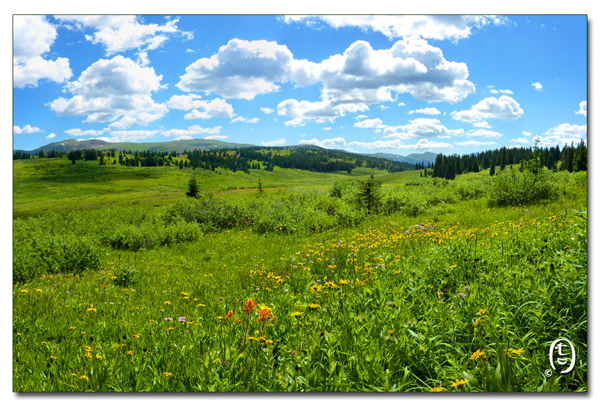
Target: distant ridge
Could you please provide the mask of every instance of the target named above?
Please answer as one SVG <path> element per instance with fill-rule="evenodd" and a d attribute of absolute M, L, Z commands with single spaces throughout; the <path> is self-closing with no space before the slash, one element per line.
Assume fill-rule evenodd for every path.
<path fill-rule="evenodd" d="M 35 154 L 42 150 L 46 152 L 53 150 L 57 152 L 70 152 L 76 150 L 92 149 L 103 150 L 108 150 L 112 149 L 137 151 L 148 150 L 158 152 L 169 152 L 174 151 L 178 153 L 185 151 L 214 149 L 221 148 L 233 148 L 250 147 L 255 145 L 249 144 L 242 144 L 226 142 L 215 140 L 197 139 L 176 141 L 162 142 L 132 143 L 134 142 L 107 142 L 102 140 L 94 139 L 80 141 L 73 139 L 65 139 L 67 140 L 52 143 L 38 148 L 31 151 L 22 151 Z"/>
<path fill-rule="evenodd" d="M 227 142 L 215 140 L 197 139 L 176 141 L 135 143 L 133 142 L 109 142 L 97 139 L 92 139 L 79 141 L 74 139 L 67 139 L 63 141 L 54 142 L 30 151 L 18 150 L 13 151 L 27 152 L 33 155 L 42 150 L 46 152 L 53 150 L 57 152 L 70 152 L 76 150 L 92 149 L 103 150 L 115 149 L 120 151 L 125 150 L 137 151 L 148 150 L 158 152 L 171 152 L 182 153 L 185 151 L 219 149 L 220 148 L 234 148 L 257 147 L 257 145 L 249 144 Z M 429 152 L 425 152 L 421 154 L 414 153 L 407 156 L 387 153 L 377 153 L 373 154 L 359 153 L 357 154 L 375 158 L 383 158 L 391 161 L 408 163 L 412 164 L 434 162 L 437 154 Z M 314 145 L 306 144 L 286 146 L 282 148 L 294 149 L 321 150 L 324 149 Z M 339 152 L 348 152 L 343 150 L 339 150 Z"/>
<path fill-rule="evenodd" d="M 384 158 L 392 161 L 403 162 L 414 164 L 420 163 L 424 162 L 426 164 L 429 162 L 434 163 L 436 158 L 437 154 L 429 152 L 425 152 L 420 154 L 416 153 L 411 154 L 407 156 L 386 153 L 364 154 L 363 155 L 379 158 Z"/>

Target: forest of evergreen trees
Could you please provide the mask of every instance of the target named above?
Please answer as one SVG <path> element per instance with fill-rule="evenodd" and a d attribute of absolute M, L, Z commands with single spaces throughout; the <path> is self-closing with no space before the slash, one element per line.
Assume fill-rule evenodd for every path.
<path fill-rule="evenodd" d="M 489 169 L 492 176 L 499 170 L 503 170 L 508 165 L 522 165 L 533 158 L 533 148 L 509 148 L 503 147 L 495 150 L 489 150 L 467 155 L 450 155 L 438 154 L 432 170 L 425 168 L 424 175 L 454 180 L 457 175 Z M 573 143 L 569 146 L 565 145 L 561 150 L 559 146 L 547 148 L 539 148 L 541 165 L 553 171 L 562 170 L 571 172 L 576 171 L 587 171 L 587 146 L 582 140 L 576 147 Z"/>
<path fill-rule="evenodd" d="M 415 165 L 407 163 L 390 161 L 386 159 L 369 157 L 342 151 L 336 151 L 323 149 L 279 147 L 247 147 L 245 148 L 223 149 L 184 151 L 183 155 L 188 159 L 180 159 L 176 152 L 134 151 L 99 151 L 95 149 L 88 149 L 73 151 L 68 153 L 51 151 L 46 153 L 42 151 L 34 156 L 41 158 L 48 157 L 66 157 L 74 163 L 78 160 L 99 161 L 100 165 L 113 164 L 150 167 L 175 165 L 182 169 L 190 167 L 211 170 L 220 168 L 234 172 L 240 171 L 247 172 L 251 169 L 263 169 L 271 172 L 274 167 L 300 169 L 315 172 L 333 172 L 344 171 L 350 173 L 353 168 L 360 167 L 373 168 L 395 172 L 413 170 Z M 27 159 L 32 157 L 29 153 L 18 151 L 13 154 L 13 159 Z"/>

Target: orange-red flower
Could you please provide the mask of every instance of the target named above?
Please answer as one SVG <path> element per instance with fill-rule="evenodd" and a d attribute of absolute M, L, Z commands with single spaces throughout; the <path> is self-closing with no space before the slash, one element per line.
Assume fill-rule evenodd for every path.
<path fill-rule="evenodd" d="M 256 308 L 254 300 L 246 300 L 244 305 L 243 310 L 244 313 L 248 313 Z"/>
<path fill-rule="evenodd" d="M 270 317 L 272 316 L 269 309 L 266 308 L 259 311 L 258 310 L 259 319 L 258 317 L 258 322 L 260 323 L 266 320 Z"/>
<path fill-rule="evenodd" d="M 225 318 L 231 322 L 233 319 L 233 310 L 229 310 L 227 316 Z"/>

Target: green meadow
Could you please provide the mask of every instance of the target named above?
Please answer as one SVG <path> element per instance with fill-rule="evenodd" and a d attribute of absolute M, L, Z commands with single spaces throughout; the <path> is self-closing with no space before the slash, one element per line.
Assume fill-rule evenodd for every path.
<path fill-rule="evenodd" d="M 19 392 L 363 392 L 584 392 L 588 391 L 587 322 L 587 172 L 552 172 L 545 169 L 533 174 L 510 166 L 492 178 L 487 171 L 457 176 L 456 181 L 421 177 L 419 170 L 393 173 L 362 168 L 346 173 L 322 173 L 276 168 L 271 172 L 251 168 L 250 173 L 167 167 L 127 167 L 61 159 L 38 158 L 13 161 L 13 390 Z M 548 348 L 558 337 L 571 340 L 578 355 L 572 372 L 549 371 Z M 200 190 L 196 198 L 185 197 L 194 174 Z"/>

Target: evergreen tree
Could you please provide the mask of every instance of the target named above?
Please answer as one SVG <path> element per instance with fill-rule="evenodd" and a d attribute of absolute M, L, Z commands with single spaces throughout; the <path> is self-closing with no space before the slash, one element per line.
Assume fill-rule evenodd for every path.
<path fill-rule="evenodd" d="M 376 210 L 380 200 L 380 193 L 381 183 L 375 179 L 373 173 L 368 180 L 361 182 L 360 187 L 358 194 L 360 201 L 364 204 L 369 214 Z"/>
<path fill-rule="evenodd" d="M 262 185 L 261 180 L 259 177 L 258 186 L 258 191 L 259 193 L 263 193 L 264 191 Z"/>
<path fill-rule="evenodd" d="M 495 174 L 495 166 L 494 162 L 492 162 L 490 167 L 490 171 L 489 172 L 490 176 L 494 176 Z"/>
<path fill-rule="evenodd" d="M 500 170 L 502 171 L 505 169 L 507 160 L 506 153 L 506 147 L 502 147 L 501 149 L 500 160 Z"/>
<path fill-rule="evenodd" d="M 583 140 L 581 140 L 580 143 L 575 151 L 573 159 L 573 169 L 576 171 L 587 171 L 587 148 Z"/>
<path fill-rule="evenodd" d="M 193 176 L 190 180 L 188 184 L 188 190 L 185 194 L 189 197 L 196 198 L 198 194 L 199 190 L 197 182 L 195 176 Z"/>

